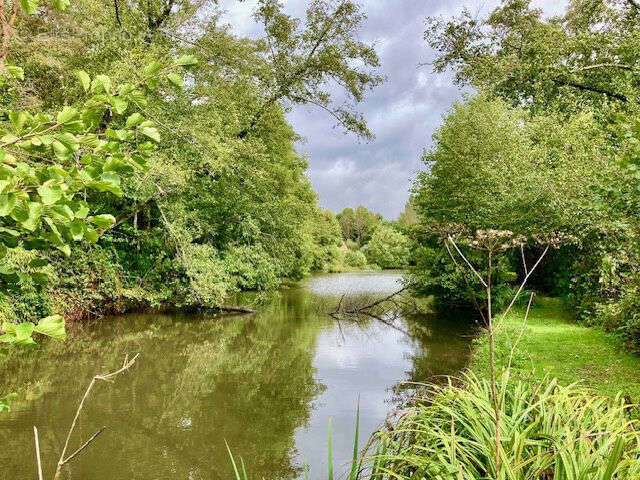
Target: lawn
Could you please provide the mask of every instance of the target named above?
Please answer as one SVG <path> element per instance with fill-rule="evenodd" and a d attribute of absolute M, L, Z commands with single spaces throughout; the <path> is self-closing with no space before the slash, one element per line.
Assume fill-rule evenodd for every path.
<path fill-rule="evenodd" d="M 541 297 L 534 300 L 534 306 L 530 312 L 526 328 L 513 357 L 512 367 L 517 375 L 556 378 L 563 384 L 578 382 L 600 393 L 613 396 L 620 392 L 630 396 L 634 403 L 640 403 L 640 356 L 625 352 L 620 345 L 613 337 L 598 329 L 583 327 L 572 321 L 571 314 L 564 309 L 559 299 Z M 524 309 L 517 309 L 508 315 L 503 324 L 497 326 L 496 347 L 496 357 L 498 365 L 504 366 L 508 364 L 511 348 L 521 330 L 524 317 Z M 488 361 L 489 353 L 487 337 L 477 339 L 477 349 L 471 369 L 480 375 L 488 375 Z"/>

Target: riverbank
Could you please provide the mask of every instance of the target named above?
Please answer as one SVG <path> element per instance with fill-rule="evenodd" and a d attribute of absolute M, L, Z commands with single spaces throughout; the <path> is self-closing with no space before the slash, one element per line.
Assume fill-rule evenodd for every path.
<path fill-rule="evenodd" d="M 615 338 L 599 329 L 586 327 L 574 323 L 571 313 L 565 309 L 559 299 L 540 297 L 535 299 L 526 327 L 513 358 L 512 367 L 513 374 L 525 377 L 534 376 L 539 379 L 546 377 L 557 378 L 560 384 L 565 385 L 577 382 L 601 394 L 614 396 L 619 392 L 629 395 L 634 402 L 640 402 L 640 356 L 626 352 Z M 515 309 L 497 329 L 496 344 L 496 360 L 500 369 L 508 364 L 511 347 L 521 331 L 524 315 L 524 309 Z M 473 372 L 482 377 L 488 378 L 489 362 L 488 338 L 482 337 L 477 340 L 474 358 L 470 367 Z"/>

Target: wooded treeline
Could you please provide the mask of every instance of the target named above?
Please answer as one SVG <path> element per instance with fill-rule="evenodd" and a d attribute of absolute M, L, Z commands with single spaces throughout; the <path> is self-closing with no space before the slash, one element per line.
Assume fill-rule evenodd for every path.
<path fill-rule="evenodd" d="M 640 242 L 638 170 L 640 163 L 640 124 L 637 119 L 640 96 L 640 5 L 630 0 L 571 0 L 563 16 L 548 18 L 527 0 L 508 0 L 484 18 L 465 10 L 458 18 L 430 18 L 424 38 L 436 52 L 434 71 L 452 70 L 458 83 L 478 91 L 454 105 L 434 137 L 433 147 L 424 154 L 425 171 L 414 182 L 413 201 L 421 222 L 416 234 L 422 239 L 414 276 L 420 292 L 436 293 L 449 304 L 468 305 L 470 300 L 463 276 L 432 234 L 435 225 L 454 224 L 471 232 L 487 229 L 507 230 L 532 238 L 560 233 L 565 236 L 564 246 L 547 254 L 533 280 L 535 288 L 567 299 L 583 322 L 601 326 L 621 337 L 629 348 L 640 350 Z M 522 258 L 531 263 L 543 251 L 533 244 L 500 259 L 496 304 L 510 297 L 513 281 L 524 276 Z M 470 278 L 474 290 L 483 295 L 477 278 Z M 472 259 L 482 266 L 482 256 L 467 250 Z"/>
<path fill-rule="evenodd" d="M 81 170 L 96 176 L 92 185 L 81 179 L 71 191 L 67 184 L 51 206 L 28 192 L 25 205 L 33 210 L 28 223 L 12 208 L 2 208 L 2 229 L 24 228 L 30 238 L 49 238 L 56 227 L 56 242 L 36 249 L 6 231 L 6 286 L 0 302 L 5 320 L 33 321 L 55 312 L 77 319 L 143 307 L 218 307 L 233 291 L 275 289 L 285 279 L 297 280 L 312 272 L 334 269 L 343 241 L 339 223 L 332 213 L 321 209 L 306 174 L 307 161 L 294 150 L 297 135 L 284 116 L 293 104 L 318 106 L 317 115 L 331 115 L 341 129 L 364 138 L 373 137 L 356 107 L 370 89 L 381 83 L 378 58 L 372 46 L 358 40 L 357 33 L 366 16 L 355 2 L 324 0 L 310 3 L 304 18 L 289 17 L 280 1 L 260 0 L 253 16 L 265 32 L 258 40 L 239 37 L 222 21 L 220 8 L 213 2 L 161 0 L 140 2 L 56 1 L 52 4 L 30 2 L 3 4 L 3 42 L 2 126 L 7 146 L 18 143 L 22 149 L 5 157 L 6 179 L 13 179 L 20 168 L 43 169 L 50 154 L 62 171 L 79 171 L 90 153 L 81 141 L 89 133 L 87 117 L 82 111 L 58 134 L 46 137 L 48 122 L 41 128 L 30 124 L 32 115 L 87 105 L 88 92 L 96 120 L 92 140 L 100 151 L 110 148 L 99 164 Z M 86 234 L 85 222 L 76 214 L 50 227 L 53 208 L 66 205 L 102 215 L 101 237 Z M 112 169 L 108 159 L 140 155 L 145 150 L 143 167 Z M 32 182 L 11 180 L 11 188 L 2 188 L 8 198 L 28 191 Z M 165 64 L 184 58 L 185 75 L 165 71 Z M 60 186 L 47 173 L 40 175 L 35 187 Z M 123 85 L 141 85 L 131 100 L 119 91 Z M 339 85 L 344 102 L 333 101 L 332 86 Z M 108 82 L 96 87 L 105 74 Z"/>

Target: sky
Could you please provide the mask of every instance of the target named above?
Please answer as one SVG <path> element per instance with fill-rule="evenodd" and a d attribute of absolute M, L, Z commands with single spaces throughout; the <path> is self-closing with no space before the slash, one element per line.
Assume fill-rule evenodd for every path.
<path fill-rule="evenodd" d="M 461 98 L 464 92 L 454 84 L 452 73 L 434 73 L 430 66 L 419 66 L 434 60 L 434 54 L 423 38 L 426 16 L 456 16 L 466 5 L 473 13 L 488 14 L 501 0 L 360 0 L 361 4 L 368 17 L 359 35 L 361 40 L 375 43 L 381 62 L 381 72 L 388 80 L 368 94 L 359 106 L 376 138 L 368 144 L 338 128 L 329 114 L 315 107 L 295 106 L 287 116 L 295 131 L 305 139 L 297 145 L 297 150 L 308 158 L 310 164 L 308 175 L 319 197 L 320 205 L 336 213 L 347 207 L 362 205 L 393 220 L 404 210 L 413 178 L 422 167 L 421 154 L 431 146 L 431 137 L 454 101 Z M 238 35 L 261 36 L 261 29 L 251 18 L 257 0 L 223 0 L 219 3 L 226 12 L 223 17 Z M 533 4 L 549 15 L 561 14 L 567 0 L 533 0 Z M 302 17 L 309 0 L 283 0 L 287 13 Z"/>

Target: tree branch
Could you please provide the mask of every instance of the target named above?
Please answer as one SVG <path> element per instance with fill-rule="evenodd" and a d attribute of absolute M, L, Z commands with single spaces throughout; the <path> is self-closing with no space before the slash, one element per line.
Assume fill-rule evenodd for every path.
<path fill-rule="evenodd" d="M 104 426 L 99 430 L 92 436 L 80 447 L 68 457 L 65 459 L 63 463 L 66 464 L 82 451 L 106 429 L 106 426 Z"/>
<path fill-rule="evenodd" d="M 117 22 L 120 27 L 122 27 L 121 18 L 120 20 L 119 11 L 118 0 L 113 0 L 114 4 L 115 16 Z"/>
<path fill-rule="evenodd" d="M 81 447 L 77 450 L 69 457 L 65 459 L 65 455 L 69 445 L 70 440 L 76 426 L 77 421 L 80 415 L 86 400 L 93 387 L 98 380 L 113 382 L 113 378 L 127 370 L 132 366 L 133 366 L 139 354 L 136 354 L 130 361 L 126 355 L 121 368 L 113 372 L 94 376 L 86 390 L 85 393 L 80 402 L 69 430 L 58 462 L 54 478 L 54 480 L 58 480 L 60 477 L 62 467 L 96 438 L 104 429 L 102 429 L 92 437 Z"/>
<path fill-rule="evenodd" d="M 584 91 L 603 94 L 609 97 L 623 102 L 628 104 L 628 99 L 625 95 L 614 92 L 609 91 L 598 87 L 593 87 L 576 82 L 558 79 L 551 80 L 558 85 L 572 87 Z"/>

